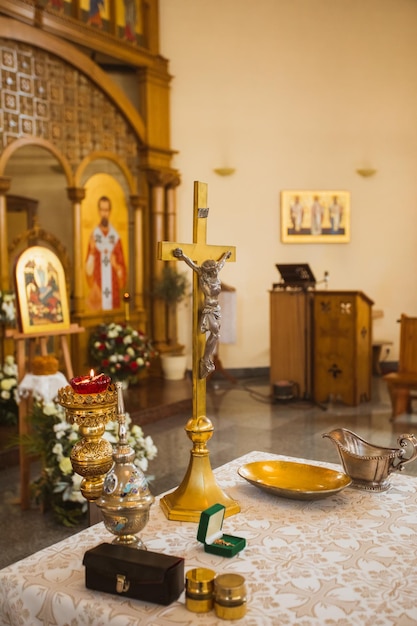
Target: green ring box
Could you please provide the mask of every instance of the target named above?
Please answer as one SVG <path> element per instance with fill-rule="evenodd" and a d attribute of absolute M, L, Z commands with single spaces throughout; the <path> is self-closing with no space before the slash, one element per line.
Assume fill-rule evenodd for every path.
<path fill-rule="evenodd" d="M 229 535 L 223 534 L 222 530 L 225 513 L 225 506 L 219 504 L 215 504 L 202 512 L 200 518 L 197 535 L 197 540 L 204 544 L 204 548 L 205 552 L 212 553 L 220 556 L 231 557 L 241 551 L 246 545 L 246 539 Z M 224 544 L 218 542 L 226 542 Z"/>

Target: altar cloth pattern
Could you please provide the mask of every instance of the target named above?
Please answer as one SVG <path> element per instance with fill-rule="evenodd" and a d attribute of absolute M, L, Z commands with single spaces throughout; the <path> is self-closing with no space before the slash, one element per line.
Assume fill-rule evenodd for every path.
<path fill-rule="evenodd" d="M 314 464 L 340 470 L 340 466 L 256 451 L 243 456 L 215 470 L 216 479 L 228 495 L 240 503 L 241 513 L 224 519 L 224 532 L 246 538 L 247 547 L 230 560 L 205 551 L 196 538 L 198 524 L 167 520 L 158 504 L 159 496 L 151 509 L 149 522 L 141 536 L 149 550 L 185 557 L 185 571 L 195 567 L 207 567 L 218 573 L 239 573 L 245 577 L 248 595 L 246 616 L 235 623 L 244 626 L 294 625 L 301 626 L 357 626 L 410 626 L 417 623 L 415 592 L 417 588 L 417 478 L 394 473 L 391 488 L 382 494 L 347 488 L 328 498 L 312 501 L 284 499 L 261 491 L 238 476 L 237 469 L 244 464 L 261 460 L 280 459 Z M 103 542 L 111 542 L 113 538 L 101 523 L 0 570 L 0 625 L 16 626 L 134 626 L 138 625 L 159 626 L 196 624 L 196 615 L 185 608 L 184 592 L 172 605 L 162 606 L 93 591 L 86 589 L 82 561 L 85 551 Z M 199 626 L 216 626 L 227 623 L 212 612 L 197 615 Z"/>

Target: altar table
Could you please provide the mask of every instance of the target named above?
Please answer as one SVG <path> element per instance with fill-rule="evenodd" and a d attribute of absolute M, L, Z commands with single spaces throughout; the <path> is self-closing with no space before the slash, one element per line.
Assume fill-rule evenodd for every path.
<path fill-rule="evenodd" d="M 248 462 L 273 459 L 301 460 L 262 452 L 252 452 L 215 470 L 218 482 L 226 492 L 241 504 L 241 513 L 224 519 L 223 532 L 246 538 L 247 548 L 231 559 L 203 552 L 203 546 L 196 539 L 197 523 L 168 521 L 156 501 L 151 510 L 150 521 L 141 535 L 149 550 L 185 557 L 185 571 L 195 567 L 208 567 L 218 573 L 235 572 L 245 576 L 248 594 L 247 615 L 234 623 L 249 626 L 289 625 L 308 626 L 386 625 L 409 626 L 417 624 L 417 479 L 397 473 L 393 475 L 390 491 L 374 493 L 347 488 L 331 497 L 313 501 L 285 499 L 262 491 L 248 483 L 237 474 L 238 467 Z M 0 571 L 0 624 L 11 626 L 144 626 L 192 625 L 209 626 L 232 623 L 216 618 L 214 611 L 204 614 L 191 613 L 185 608 L 184 593 L 170 606 L 161 606 L 86 589 L 82 561 L 85 551 L 103 542 L 110 542 L 113 538 L 100 523 Z M 315 463 L 339 470 L 339 465 Z M 3 520 L 3 532 L 7 532 L 7 520 Z"/>

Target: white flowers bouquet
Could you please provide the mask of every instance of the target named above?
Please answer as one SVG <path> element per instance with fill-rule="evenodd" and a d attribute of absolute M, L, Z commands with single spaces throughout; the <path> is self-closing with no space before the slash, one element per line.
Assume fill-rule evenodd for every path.
<path fill-rule="evenodd" d="M 0 370 L 0 424 L 7 425 L 13 425 L 17 424 L 18 416 L 17 393 L 17 365 L 14 359 L 14 357 L 9 355 L 5 357 L 4 363 Z"/>
<path fill-rule="evenodd" d="M 32 485 L 34 500 L 45 509 L 52 508 L 56 518 L 66 526 L 73 526 L 82 519 L 87 510 L 87 502 L 81 493 L 80 488 L 82 477 L 73 472 L 70 456 L 72 448 L 79 439 L 78 426 L 69 424 L 65 418 L 65 411 L 61 406 L 51 402 L 43 402 L 35 401 L 31 418 L 34 433 L 22 439 L 29 452 L 40 455 L 43 468 L 41 476 Z M 150 436 L 145 437 L 140 426 L 134 425 L 129 429 L 131 422 L 130 416 L 126 415 L 126 423 L 129 435 L 128 442 L 136 453 L 135 464 L 145 473 L 148 468 L 148 462 L 156 457 L 157 449 Z M 104 437 L 112 443 L 118 443 L 118 422 L 109 422 L 106 426 Z"/>

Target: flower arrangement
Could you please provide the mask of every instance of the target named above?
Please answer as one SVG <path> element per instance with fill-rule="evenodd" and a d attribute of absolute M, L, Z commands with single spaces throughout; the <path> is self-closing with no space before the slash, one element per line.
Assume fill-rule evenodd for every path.
<path fill-rule="evenodd" d="M 140 372 L 150 367 L 151 359 L 156 356 L 156 352 L 147 336 L 143 332 L 133 329 L 130 325 L 123 323 L 100 324 L 92 334 L 89 341 L 89 353 L 93 363 L 97 366 L 100 372 L 108 375 L 115 381 L 122 381 L 135 382 Z"/>
<path fill-rule="evenodd" d="M 5 356 L 4 364 L 0 369 L 0 424 L 9 426 L 17 424 L 18 418 L 17 391 L 17 365 L 13 356 Z"/>
<path fill-rule="evenodd" d="M 22 437 L 21 441 L 29 453 L 39 456 L 43 469 L 40 477 L 31 484 L 33 499 L 44 509 L 52 509 L 55 517 L 59 522 L 68 527 L 76 525 L 83 519 L 87 511 L 87 502 L 80 490 L 81 476 L 73 472 L 70 456 L 73 446 L 80 438 L 77 424 L 71 425 L 66 421 L 64 408 L 53 402 L 43 402 L 35 399 L 31 419 L 33 432 L 29 435 Z M 148 462 L 156 457 L 157 449 L 150 436 L 145 437 L 141 428 L 134 424 L 130 429 L 131 419 L 126 413 L 126 424 L 128 431 L 128 443 L 136 452 L 135 463 L 144 473 L 148 468 Z M 112 443 L 118 442 L 118 422 L 109 422 L 106 426 L 104 437 Z"/>

